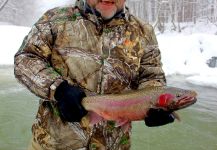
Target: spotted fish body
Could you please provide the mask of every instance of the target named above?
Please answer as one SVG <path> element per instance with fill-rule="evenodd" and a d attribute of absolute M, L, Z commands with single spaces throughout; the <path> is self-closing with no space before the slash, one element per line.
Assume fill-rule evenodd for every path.
<path fill-rule="evenodd" d="M 103 118 L 103 119 L 116 121 L 124 123 L 133 121 L 142 120 L 147 116 L 147 113 L 150 108 L 159 108 L 163 109 L 167 111 L 175 111 L 189 106 L 195 103 L 197 99 L 196 98 L 197 94 L 195 91 L 182 89 L 174 87 L 161 86 L 163 87 L 148 87 L 143 89 L 120 94 L 112 94 L 104 95 L 90 96 L 83 99 L 82 104 L 87 111 L 88 109 L 90 117 L 91 117 L 90 113 L 95 113 Z"/>

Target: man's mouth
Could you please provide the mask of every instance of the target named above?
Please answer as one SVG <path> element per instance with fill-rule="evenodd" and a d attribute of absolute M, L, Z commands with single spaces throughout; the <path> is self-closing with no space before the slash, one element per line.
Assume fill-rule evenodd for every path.
<path fill-rule="evenodd" d="M 112 0 L 100 0 L 101 3 L 107 5 L 111 5 L 116 3 Z"/>

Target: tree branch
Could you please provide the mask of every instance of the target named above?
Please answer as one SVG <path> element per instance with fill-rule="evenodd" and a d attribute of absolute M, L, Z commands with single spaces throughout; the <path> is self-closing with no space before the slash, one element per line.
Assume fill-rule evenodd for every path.
<path fill-rule="evenodd" d="M 4 2 L 0 4 L 0 11 L 2 11 L 8 2 L 10 0 L 5 0 Z"/>

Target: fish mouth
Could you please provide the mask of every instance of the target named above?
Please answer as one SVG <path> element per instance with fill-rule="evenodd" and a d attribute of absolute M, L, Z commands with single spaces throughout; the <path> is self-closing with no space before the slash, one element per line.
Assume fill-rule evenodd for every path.
<path fill-rule="evenodd" d="M 195 102 L 196 104 L 197 98 L 193 96 L 183 96 L 185 97 L 181 98 L 176 102 L 175 103 L 172 107 L 173 107 L 173 110 L 177 110 L 182 109 L 194 104 Z"/>

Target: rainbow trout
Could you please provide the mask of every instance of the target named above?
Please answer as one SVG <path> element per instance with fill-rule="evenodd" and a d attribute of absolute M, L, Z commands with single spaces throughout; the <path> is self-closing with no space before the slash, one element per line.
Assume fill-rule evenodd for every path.
<path fill-rule="evenodd" d="M 148 87 L 143 89 L 120 94 L 115 94 L 101 95 L 85 97 L 82 101 L 82 105 L 83 105 L 85 109 L 89 111 L 89 116 L 90 124 L 98 123 L 101 119 L 107 120 L 116 121 L 119 126 L 123 125 L 132 121 L 144 120 L 145 117 L 147 117 L 147 113 L 150 108 L 163 109 L 166 111 L 174 111 L 185 108 L 195 103 L 197 100 L 196 98 L 197 94 L 195 91 L 182 89 L 181 88 L 162 86 L 163 87 Z"/>

